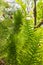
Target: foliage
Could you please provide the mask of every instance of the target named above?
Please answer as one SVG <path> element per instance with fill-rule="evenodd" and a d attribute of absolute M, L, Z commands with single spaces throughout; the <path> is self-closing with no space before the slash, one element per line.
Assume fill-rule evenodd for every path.
<path fill-rule="evenodd" d="M 43 2 L 40 0 L 37 5 L 37 19 L 40 23 L 40 19 L 41 21 L 43 18 Z"/>
<path fill-rule="evenodd" d="M 26 4 L 21 0 L 16 0 L 16 4 L 17 3 L 22 7 L 13 12 L 7 12 L 9 13 L 4 12 L 2 13 L 5 13 L 5 16 L 3 21 L 0 21 L 0 59 L 4 57 L 6 61 L 6 65 L 43 65 L 43 28 L 42 27 L 35 29 L 34 30 L 33 22 L 34 22 L 33 18 L 29 17 L 31 18 L 29 19 L 26 18 L 28 17 L 29 18 L 26 10 L 26 5 L 28 4 L 24 5 Z M 39 9 L 40 9 L 42 4 L 43 4 L 41 0 L 37 3 L 37 19 L 39 22 L 41 18 L 42 20 L 43 18 L 42 12 L 43 8 L 39 11 Z M 31 15 L 33 15 L 32 12 Z M 11 13 L 10 15 L 8 14 Z M 39 15 L 40 13 L 40 17 Z M 2 4 L 1 5 L 2 7 Z M 6 10 L 6 7 L 5 8 Z"/>

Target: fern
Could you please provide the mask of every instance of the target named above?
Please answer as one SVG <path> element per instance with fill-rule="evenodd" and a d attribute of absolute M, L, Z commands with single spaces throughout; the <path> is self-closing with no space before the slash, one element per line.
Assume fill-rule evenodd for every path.
<path fill-rule="evenodd" d="M 22 23 L 22 12 L 21 14 L 20 10 L 17 10 L 14 14 L 14 24 L 13 29 L 13 33 L 11 33 L 9 38 L 8 39 L 8 43 L 7 41 L 8 45 L 7 48 L 8 46 L 7 50 L 8 48 L 8 64 L 10 64 L 15 65 L 13 64 L 18 65 L 17 62 L 17 53 L 16 48 L 17 40 L 16 39 L 18 38 L 16 38 L 20 30 L 20 27 Z"/>
<path fill-rule="evenodd" d="M 11 65 L 39 65 L 40 64 L 40 65 L 43 65 L 42 57 L 43 57 L 42 54 L 41 54 L 42 52 L 41 53 L 40 42 L 39 42 L 41 38 L 41 35 L 39 34 L 38 35 L 36 34 L 37 33 L 37 31 L 35 31 L 32 29 L 30 21 L 28 21 L 25 19 L 25 17 L 23 17 L 21 10 L 17 10 L 16 12 L 14 12 L 14 23 L 13 23 L 13 27 L 11 31 L 12 33 L 7 34 L 9 35 L 9 37 L 5 35 L 8 33 L 8 31 L 10 31 L 9 29 L 7 29 L 7 32 L 5 32 L 6 31 L 6 27 L 2 26 L 2 27 L 0 26 L 1 27 L 1 30 L 2 28 L 5 28 L 2 30 L 2 38 L 3 38 L 3 32 L 5 32 L 6 34 L 4 34 L 6 39 L 6 44 L 3 46 L 4 50 L 2 49 L 2 47 L 0 46 L 1 47 L 1 51 L 0 52 L 2 52 L 2 54 L 5 54 L 6 55 L 5 53 L 7 53 L 6 60 L 7 61 L 7 65 L 10 65 L 11 64 Z M 13 31 L 13 32 L 12 31 Z M 1 37 L 1 36 L 0 36 Z M 8 38 L 7 37 L 8 37 Z"/>
<path fill-rule="evenodd" d="M 32 29 L 29 22 L 26 21 L 25 22 L 23 26 L 21 31 L 20 34 L 19 34 L 20 36 L 19 36 L 19 40 L 20 42 L 18 42 L 19 43 L 19 45 L 21 45 L 18 47 L 19 48 L 17 51 L 18 51 L 18 57 L 17 58 L 18 59 L 18 65 L 39 65 L 40 64 L 41 65 L 41 58 L 42 58 L 39 51 L 39 46 L 38 45 L 39 45 L 39 41 L 41 36 L 39 35 L 39 37 L 36 36 L 35 35 L 34 31 Z M 23 42 L 21 40 L 23 40 Z M 21 47 L 20 46 L 21 46 Z M 20 48 L 19 47 L 20 47 Z"/>

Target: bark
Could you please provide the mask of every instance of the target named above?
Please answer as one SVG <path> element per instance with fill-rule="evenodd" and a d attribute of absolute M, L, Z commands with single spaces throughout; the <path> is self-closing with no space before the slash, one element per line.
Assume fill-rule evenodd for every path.
<path fill-rule="evenodd" d="M 34 26 L 36 26 L 36 0 L 34 0 Z"/>

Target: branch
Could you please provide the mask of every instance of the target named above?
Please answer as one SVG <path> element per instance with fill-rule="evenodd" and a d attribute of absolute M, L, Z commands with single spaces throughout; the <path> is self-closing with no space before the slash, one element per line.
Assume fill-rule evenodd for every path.
<path fill-rule="evenodd" d="M 39 28 L 42 24 L 43 26 L 43 20 L 36 26 L 35 27 L 35 28 Z"/>

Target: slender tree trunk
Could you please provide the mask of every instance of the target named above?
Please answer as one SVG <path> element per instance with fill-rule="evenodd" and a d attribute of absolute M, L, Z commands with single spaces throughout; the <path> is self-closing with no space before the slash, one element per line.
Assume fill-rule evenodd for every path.
<path fill-rule="evenodd" d="M 36 25 L 36 0 L 34 0 L 34 28 Z"/>

